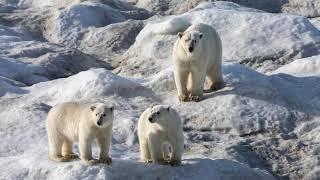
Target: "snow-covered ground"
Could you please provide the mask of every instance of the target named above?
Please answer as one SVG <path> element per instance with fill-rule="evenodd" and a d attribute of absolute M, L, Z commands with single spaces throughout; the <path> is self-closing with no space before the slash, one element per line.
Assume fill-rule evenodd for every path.
<path fill-rule="evenodd" d="M 0 179 L 218 179 L 254 179 L 319 179 L 320 109 L 320 31 L 312 23 L 316 25 L 316 18 L 310 21 L 305 17 L 286 14 L 273 14 L 227 2 L 203 3 L 183 14 L 168 16 L 150 16 L 158 11 L 147 12 L 142 4 L 150 2 L 90 0 L 85 2 L 74 0 L 63 1 L 15 0 L 0 0 L 0 140 Z M 65 163 L 58 163 L 48 160 L 48 145 L 45 124 L 47 113 L 54 104 L 67 101 L 98 102 L 109 103 L 115 105 L 115 117 L 111 150 L 112 166 L 103 165 L 87 166 L 76 160 Z M 176 34 L 196 22 L 206 23 L 215 27 L 222 37 L 224 50 L 223 76 L 227 86 L 215 92 L 206 93 L 203 100 L 199 102 L 178 102 L 173 78 L 173 69 L 171 61 L 172 46 L 176 38 Z M 185 148 L 182 165 L 176 167 L 139 163 L 139 148 L 136 131 L 138 117 L 148 107 L 156 104 L 168 104 L 177 110 L 183 121 Z M 93 154 L 97 158 L 97 148 L 94 144 Z"/>

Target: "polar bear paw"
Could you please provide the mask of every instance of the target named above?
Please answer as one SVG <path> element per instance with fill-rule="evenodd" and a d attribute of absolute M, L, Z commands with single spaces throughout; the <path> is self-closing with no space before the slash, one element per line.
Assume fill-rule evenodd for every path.
<path fill-rule="evenodd" d="M 189 101 L 189 100 L 188 96 L 184 95 L 178 95 L 178 97 L 179 101 L 184 102 Z"/>
<path fill-rule="evenodd" d="M 78 159 L 79 157 L 77 154 L 73 153 L 69 154 L 63 156 L 64 158 L 69 160 Z"/>
<path fill-rule="evenodd" d="M 96 159 L 91 159 L 89 160 L 84 160 L 85 164 L 90 166 L 98 164 L 100 162 Z"/>
<path fill-rule="evenodd" d="M 151 159 L 146 159 L 142 161 L 145 163 L 153 163 L 153 160 Z"/>
<path fill-rule="evenodd" d="M 190 102 L 191 101 L 199 102 L 201 99 L 201 97 L 199 96 L 194 95 L 190 95 L 189 98 Z"/>
<path fill-rule="evenodd" d="M 181 165 L 181 160 L 171 160 L 170 162 L 169 160 L 169 164 L 172 166 L 177 166 Z"/>
<path fill-rule="evenodd" d="M 49 156 L 49 159 L 57 162 L 66 162 L 70 161 L 70 159 L 66 157 L 59 155 L 57 156 Z"/>
<path fill-rule="evenodd" d="M 106 157 L 108 158 L 99 159 L 99 163 L 107 164 L 108 165 L 112 165 L 112 159 L 110 157 Z"/>
<path fill-rule="evenodd" d="M 210 86 L 210 90 L 213 91 L 215 91 L 221 89 L 225 86 L 225 83 L 223 82 L 217 82 L 215 83 Z"/>

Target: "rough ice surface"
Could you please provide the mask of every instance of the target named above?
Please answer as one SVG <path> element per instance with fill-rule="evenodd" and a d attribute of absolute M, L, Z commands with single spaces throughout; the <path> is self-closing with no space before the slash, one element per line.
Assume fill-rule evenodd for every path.
<path fill-rule="evenodd" d="M 289 0 L 289 2 L 283 6 L 282 11 L 288 13 L 300 15 L 308 17 L 319 17 L 320 15 L 320 1 L 316 0 Z"/>
<path fill-rule="evenodd" d="M 35 0 L 0 0 L 0 140 L 0 179 L 180 179 L 215 179 L 219 180 L 248 179 L 319 179 L 320 109 L 320 34 L 318 19 L 280 13 L 274 14 L 265 12 L 280 12 L 286 1 L 235 1 L 247 7 L 228 2 L 200 3 L 200 1 L 98 0 L 81 1 L 77 0 L 60 1 L 56 0 L 45 1 Z M 48 111 L 55 104 L 68 101 L 101 102 L 115 106 L 115 117 L 111 150 L 113 165 L 85 166 L 80 160 L 64 163 L 58 163 L 48 160 L 48 146 L 45 122 Z M 203 101 L 182 103 L 177 100 L 171 60 L 172 47 L 177 33 L 198 22 L 206 23 L 215 27 L 222 37 L 224 50 L 223 75 L 226 85 L 223 89 L 213 92 L 205 92 Z M 183 121 L 185 147 L 182 164 L 176 167 L 148 164 L 139 161 L 139 145 L 137 137 L 137 121 L 141 113 L 148 107 L 156 104 L 167 104 L 176 109 Z M 94 143 L 93 154 L 97 158 L 97 148 Z M 300 1 L 304 7 L 311 8 L 315 7 Z M 78 148 L 75 144 L 75 152 L 78 153 Z"/>

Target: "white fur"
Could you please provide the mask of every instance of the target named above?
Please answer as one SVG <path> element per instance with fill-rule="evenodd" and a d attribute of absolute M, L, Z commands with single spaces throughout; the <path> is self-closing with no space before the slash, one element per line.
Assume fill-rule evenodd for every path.
<path fill-rule="evenodd" d="M 152 162 L 160 164 L 165 164 L 169 161 L 170 164 L 175 165 L 179 165 L 181 162 L 182 155 L 184 148 L 184 139 L 182 125 L 180 118 L 176 111 L 170 107 L 161 105 L 157 105 L 146 109 L 141 115 L 138 124 L 138 134 L 140 146 L 141 161 L 146 162 Z M 148 121 L 150 117 L 152 122 Z"/>
<path fill-rule="evenodd" d="M 186 30 L 182 33 L 179 33 L 173 49 L 174 73 L 175 81 L 178 93 L 178 97 L 180 101 L 194 100 L 197 101 L 203 96 L 203 91 L 206 75 L 211 83 L 210 89 L 213 90 L 218 89 L 222 87 L 224 83 L 222 77 L 221 67 L 222 55 L 222 47 L 220 38 L 218 34 L 215 29 L 208 25 L 199 23 L 191 26 Z M 194 47 L 192 52 L 189 51 L 189 47 Z"/>
<path fill-rule="evenodd" d="M 71 102 L 56 105 L 49 111 L 47 119 L 47 126 L 49 149 L 49 159 L 56 161 L 66 161 L 77 157 L 72 151 L 72 146 L 74 142 L 79 142 L 80 158 L 88 164 L 94 164 L 99 162 L 104 163 L 111 164 L 111 159 L 109 156 L 109 149 L 112 136 L 113 114 L 113 108 L 107 108 L 103 103 L 87 104 L 83 104 Z M 96 139 L 99 150 L 99 161 L 92 158 L 92 152 L 91 147 L 94 139 Z M 99 127 L 98 123 L 102 123 Z"/>

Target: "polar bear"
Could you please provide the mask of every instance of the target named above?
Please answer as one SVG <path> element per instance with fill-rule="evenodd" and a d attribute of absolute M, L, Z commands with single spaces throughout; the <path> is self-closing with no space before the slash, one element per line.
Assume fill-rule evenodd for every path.
<path fill-rule="evenodd" d="M 177 112 L 173 109 L 167 106 L 161 105 L 157 105 L 146 109 L 141 115 L 139 119 L 138 126 L 138 135 L 140 147 L 140 153 L 142 162 L 150 163 L 165 164 L 170 163 L 172 166 L 181 164 L 181 160 L 184 147 L 184 139 L 182 125 L 180 118 Z"/>
<path fill-rule="evenodd" d="M 191 26 L 183 32 L 178 32 L 178 38 L 175 43 L 173 49 L 174 76 L 179 100 L 184 101 L 192 100 L 193 101 L 199 101 L 203 95 L 203 90 L 206 77 L 207 75 L 210 82 L 210 90 L 216 90 L 222 88 L 224 84 L 222 76 L 222 69 L 221 65 L 222 57 L 222 49 L 221 40 L 215 29 L 208 25 L 200 23 Z"/>
<path fill-rule="evenodd" d="M 56 161 L 63 162 L 78 158 L 78 156 L 72 152 L 72 147 L 74 142 L 79 142 L 80 157 L 86 164 L 91 165 L 102 163 L 111 164 L 112 160 L 109 156 L 109 149 L 112 137 L 113 116 L 113 107 L 107 107 L 104 103 L 84 104 L 73 102 L 67 102 L 55 106 L 49 111 L 46 124 L 47 128 L 49 148 L 49 159 Z M 93 159 L 91 145 L 95 138 L 99 149 L 99 160 Z"/>

